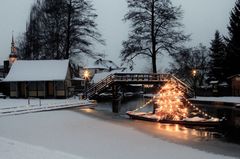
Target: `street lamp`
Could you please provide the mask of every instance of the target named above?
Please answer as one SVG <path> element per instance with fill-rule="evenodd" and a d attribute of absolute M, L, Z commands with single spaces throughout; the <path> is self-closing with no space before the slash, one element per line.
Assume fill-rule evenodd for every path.
<path fill-rule="evenodd" d="M 85 70 L 83 74 L 84 80 L 84 94 L 85 100 L 87 97 L 87 83 L 89 78 L 89 74 L 90 75 L 88 70 Z"/>
<path fill-rule="evenodd" d="M 193 68 L 192 73 L 194 80 L 194 98 L 196 98 L 196 79 L 197 71 L 198 70 L 194 69 Z"/>

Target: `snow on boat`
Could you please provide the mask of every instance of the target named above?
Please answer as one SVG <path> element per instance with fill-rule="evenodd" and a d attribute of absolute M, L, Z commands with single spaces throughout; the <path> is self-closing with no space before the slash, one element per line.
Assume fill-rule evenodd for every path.
<path fill-rule="evenodd" d="M 186 118 L 182 120 L 161 120 L 157 115 L 150 113 L 140 112 L 136 112 L 128 111 L 127 114 L 131 119 L 143 120 L 145 121 L 158 122 L 162 123 L 177 124 L 192 126 L 199 126 L 212 127 L 216 127 L 220 125 L 222 121 L 217 118 L 208 119 L 204 118 L 196 117 L 190 118 Z"/>

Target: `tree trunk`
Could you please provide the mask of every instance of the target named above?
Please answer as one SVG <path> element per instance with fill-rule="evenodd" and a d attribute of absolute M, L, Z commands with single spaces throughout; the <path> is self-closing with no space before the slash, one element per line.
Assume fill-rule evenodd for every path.
<path fill-rule="evenodd" d="M 67 17 L 68 15 L 67 19 L 68 17 L 67 22 L 67 29 L 66 44 L 66 50 L 65 59 L 69 59 L 69 56 L 70 52 L 69 54 L 70 50 L 70 33 L 71 25 L 70 27 L 71 23 L 71 14 L 72 0 L 69 0 L 68 9 L 68 13 Z"/>
<path fill-rule="evenodd" d="M 154 0 L 152 0 L 152 7 L 151 14 L 152 12 L 151 23 L 151 30 L 152 46 L 152 71 L 153 73 L 157 73 L 156 58 L 156 44 L 155 29 L 155 24 L 154 26 L 155 22 L 155 12 L 154 8 L 155 4 Z"/>
<path fill-rule="evenodd" d="M 156 53 L 152 55 L 152 71 L 153 73 L 157 73 L 157 69 L 156 60 Z"/>

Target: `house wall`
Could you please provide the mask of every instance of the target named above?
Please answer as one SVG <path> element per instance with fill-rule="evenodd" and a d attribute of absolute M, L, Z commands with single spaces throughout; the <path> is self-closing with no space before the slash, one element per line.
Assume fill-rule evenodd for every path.
<path fill-rule="evenodd" d="M 71 83 L 71 74 L 70 69 L 68 69 L 66 77 L 66 80 L 62 81 L 42 81 L 32 82 L 34 81 L 26 82 L 10 82 L 10 97 L 15 98 L 26 98 L 30 97 L 39 98 L 65 98 L 72 94 L 71 93 L 70 91 L 69 91 L 72 86 Z M 49 89 L 53 90 L 53 94 L 51 96 L 49 95 L 48 94 Z M 50 82 L 50 87 L 49 85 Z"/>
<path fill-rule="evenodd" d="M 18 97 L 18 92 L 17 83 L 16 82 L 12 82 L 11 84 L 10 82 L 10 97 L 14 98 Z"/>
<path fill-rule="evenodd" d="M 236 76 L 231 79 L 232 85 L 232 95 L 236 96 L 240 96 L 240 76 Z"/>

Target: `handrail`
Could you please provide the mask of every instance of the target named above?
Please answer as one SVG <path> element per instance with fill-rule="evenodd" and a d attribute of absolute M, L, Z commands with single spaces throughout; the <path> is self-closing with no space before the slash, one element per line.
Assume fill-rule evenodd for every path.
<path fill-rule="evenodd" d="M 98 92 L 99 92 L 106 88 L 110 85 L 115 82 L 131 82 L 135 81 L 139 82 L 144 81 L 153 81 L 151 82 L 162 81 L 173 80 L 180 85 L 181 88 L 185 89 L 186 93 L 194 92 L 193 91 L 189 86 L 173 75 L 171 74 L 153 74 L 135 73 L 114 73 L 116 74 L 111 74 L 106 77 L 90 87 L 87 92 L 89 98 L 90 97 L 91 97 Z"/>

